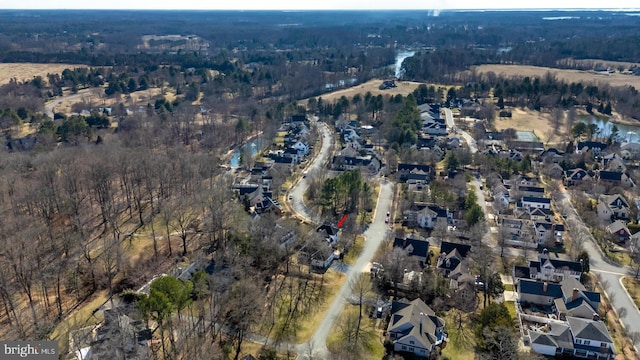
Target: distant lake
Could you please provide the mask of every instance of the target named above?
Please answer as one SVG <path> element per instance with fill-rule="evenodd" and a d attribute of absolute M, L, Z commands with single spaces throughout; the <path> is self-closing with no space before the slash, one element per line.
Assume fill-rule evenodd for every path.
<path fill-rule="evenodd" d="M 255 139 L 242 146 L 241 149 L 234 152 L 229 162 L 229 166 L 236 167 L 240 166 L 241 160 L 241 153 L 249 148 L 251 156 L 255 156 L 261 148 L 264 143 L 264 139 L 260 137 Z"/>
<path fill-rule="evenodd" d="M 587 115 L 583 116 L 578 116 L 578 120 L 586 123 L 587 124 L 596 124 L 600 131 L 599 136 L 606 137 L 610 137 L 614 124 L 618 129 L 618 140 L 624 142 L 640 143 L 640 121 L 638 125 L 629 125 L 610 122 L 605 118 L 598 117 L 593 115 Z"/>

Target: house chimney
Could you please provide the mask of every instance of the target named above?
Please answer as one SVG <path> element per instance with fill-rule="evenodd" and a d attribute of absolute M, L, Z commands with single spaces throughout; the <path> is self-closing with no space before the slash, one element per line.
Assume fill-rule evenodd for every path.
<path fill-rule="evenodd" d="M 572 296 L 571 301 L 575 301 L 578 297 L 579 296 L 579 292 L 578 288 L 573 288 Z"/>
<path fill-rule="evenodd" d="M 422 336 L 422 324 L 424 315 L 421 311 L 420 314 L 420 326 L 419 331 L 420 329 L 420 333 Z"/>
<path fill-rule="evenodd" d="M 599 315 L 598 313 L 594 313 L 593 316 L 593 320 L 595 321 L 599 321 Z"/>
<path fill-rule="evenodd" d="M 547 293 L 545 292 L 547 292 L 548 284 L 546 281 L 543 283 L 543 292 Z"/>

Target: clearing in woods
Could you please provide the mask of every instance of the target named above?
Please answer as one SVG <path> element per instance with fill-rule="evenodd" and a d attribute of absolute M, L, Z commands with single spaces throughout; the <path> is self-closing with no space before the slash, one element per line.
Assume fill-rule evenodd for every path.
<path fill-rule="evenodd" d="M 31 63 L 0 63 L 0 86 L 9 83 L 12 78 L 14 78 L 21 82 L 23 81 L 30 80 L 37 76 L 41 76 L 47 82 L 47 74 L 62 73 L 63 70 L 68 68 L 70 69 L 86 67 L 86 65 L 70 64 L 53 64 Z"/>
<path fill-rule="evenodd" d="M 359 94 L 363 95 L 369 92 L 374 96 L 381 94 L 383 95 L 392 95 L 394 96 L 398 94 L 405 96 L 411 93 L 422 83 L 409 81 L 396 81 L 397 87 L 383 90 L 380 90 L 379 87 L 384 80 L 376 79 L 356 86 L 335 91 L 317 96 L 316 98 L 322 97 L 323 101 L 333 102 L 343 96 L 347 97 L 350 101 L 354 95 Z M 308 99 L 304 99 L 298 103 L 302 105 L 306 105 Z"/>

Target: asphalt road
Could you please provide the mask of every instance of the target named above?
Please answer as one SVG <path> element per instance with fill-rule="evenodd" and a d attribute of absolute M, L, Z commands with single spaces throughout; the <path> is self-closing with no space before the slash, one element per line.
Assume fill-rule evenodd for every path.
<path fill-rule="evenodd" d="M 381 188 L 375 214 L 374 221 L 364 233 L 365 239 L 365 243 L 361 253 L 354 265 L 350 267 L 347 273 L 346 280 L 340 289 L 336 297 L 308 344 L 312 344 L 313 352 L 313 358 L 325 359 L 329 358 L 326 346 L 326 340 L 334 325 L 340 313 L 344 307 L 351 293 L 351 285 L 355 280 L 363 271 L 371 261 L 379 247 L 383 242 L 390 230 L 389 226 L 384 221 L 387 212 L 391 210 L 394 188 L 393 183 L 383 180 L 381 183 Z M 301 353 L 298 359 L 308 359 L 308 351 Z M 296 349 L 308 349 L 310 345 L 297 345 Z"/>
<path fill-rule="evenodd" d="M 45 105 L 45 114 L 52 119 L 54 118 L 54 113 L 53 109 L 60 105 L 64 102 L 68 102 L 72 101 L 75 102 L 79 102 L 83 100 L 83 98 L 89 98 L 96 95 L 89 93 L 84 92 L 82 93 L 73 94 L 55 98 L 50 102 Z"/>
<path fill-rule="evenodd" d="M 288 200 L 295 213 L 304 218 L 316 223 L 322 222 L 317 215 L 311 212 L 304 203 L 303 197 L 309 186 L 311 177 L 314 173 L 318 173 L 322 171 L 324 166 L 329 159 L 333 142 L 332 139 L 332 133 L 327 124 L 321 122 L 317 123 L 318 129 L 322 137 L 322 143 L 321 148 L 316 157 L 306 170 L 310 176 L 300 178 L 288 194 Z"/>
<path fill-rule="evenodd" d="M 449 108 L 443 108 L 445 116 L 447 126 L 452 129 L 455 133 L 460 134 L 465 140 L 469 148 L 472 153 L 476 153 L 478 150 L 476 141 L 471 135 L 466 132 L 461 130 L 455 125 L 452 112 Z"/>
<path fill-rule="evenodd" d="M 589 254 L 590 264 L 590 271 L 598 275 L 603 286 L 615 310 L 620 314 L 620 309 L 625 309 L 623 315 L 619 318 L 630 333 L 640 332 L 640 312 L 624 287 L 621 282 L 622 275 L 635 275 L 634 270 L 627 266 L 621 266 L 608 263 L 604 258 L 595 240 L 573 207 L 570 202 L 570 194 L 563 187 L 555 201 L 556 205 L 567 217 L 566 222 L 572 232 L 575 241 L 581 241 L 579 245 Z M 640 341 L 636 341 L 635 346 L 640 347 Z"/>

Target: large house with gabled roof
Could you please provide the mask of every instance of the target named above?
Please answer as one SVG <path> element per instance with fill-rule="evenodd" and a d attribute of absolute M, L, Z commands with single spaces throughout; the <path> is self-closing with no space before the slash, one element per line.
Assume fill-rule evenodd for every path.
<path fill-rule="evenodd" d="M 429 241 L 420 239 L 409 238 L 397 238 L 397 236 L 394 240 L 393 247 L 403 249 L 407 251 L 408 256 L 415 258 L 419 263 L 422 268 L 427 264 L 428 260 L 429 252 Z"/>
<path fill-rule="evenodd" d="M 627 201 L 622 194 L 614 194 L 612 195 L 600 195 L 598 199 L 597 210 L 598 217 L 602 220 L 609 221 L 619 219 L 625 220 L 629 219 L 629 213 L 630 207 Z"/>
<path fill-rule="evenodd" d="M 529 261 L 529 278 L 542 281 L 559 282 L 569 277 L 572 277 L 579 281 L 582 271 L 582 264 L 578 262 L 565 260 L 553 259 L 549 257 L 548 253 L 545 249 L 542 254 L 539 254 L 538 261 Z"/>
<path fill-rule="evenodd" d="M 446 334 L 444 330 L 445 324 L 444 320 L 436 316 L 434 311 L 419 298 L 412 301 L 406 299 L 402 299 L 398 301 L 393 301 L 391 309 L 391 316 L 387 330 L 389 338 L 393 343 L 395 353 L 398 352 L 410 353 L 419 357 L 428 358 L 446 339 Z"/>

